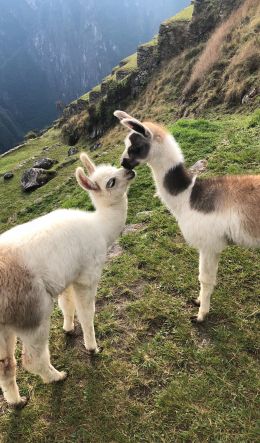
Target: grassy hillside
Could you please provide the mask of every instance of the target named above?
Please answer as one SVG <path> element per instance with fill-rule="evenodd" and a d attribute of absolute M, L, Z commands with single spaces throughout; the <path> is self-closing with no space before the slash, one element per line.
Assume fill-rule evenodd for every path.
<path fill-rule="evenodd" d="M 257 302 L 260 286 L 259 251 L 243 250 L 235 247 L 227 249 L 221 259 L 218 285 L 213 297 L 211 314 L 206 324 L 198 328 L 191 325 L 189 318 L 194 311 L 190 301 L 198 292 L 197 274 L 198 258 L 196 252 L 185 244 L 175 221 L 154 195 L 154 188 L 148 167 L 138 169 L 138 177 L 130 190 L 128 224 L 134 224 L 135 232 L 130 232 L 119 240 L 124 253 L 107 264 L 98 293 L 96 322 L 98 344 L 104 347 L 104 352 L 92 361 L 85 353 L 81 331 L 77 325 L 78 337 L 66 338 L 62 332 L 61 312 L 56 308 L 52 318 L 51 343 L 52 362 L 59 368 L 67 368 L 70 376 L 62 385 L 44 386 L 38 378 L 25 372 L 20 366 L 20 349 L 17 354 L 19 363 L 18 382 L 23 394 L 29 394 L 31 399 L 26 408 L 18 413 L 12 411 L 1 401 L 0 430 L 3 442 L 23 441 L 30 442 L 150 442 L 256 442 L 258 409 L 257 386 L 259 382 L 259 350 L 258 331 L 259 311 Z M 209 162 L 208 175 L 223 173 L 259 172 L 260 156 L 260 123 L 259 112 L 253 115 L 180 121 L 167 125 L 182 146 L 189 164 L 200 158 L 207 158 Z M 90 208 L 90 202 L 85 193 L 77 186 L 74 178 L 67 180 L 75 168 L 75 163 L 44 187 L 25 197 L 20 192 L 16 181 L 1 185 L 1 206 L 2 229 L 60 206 Z M 56 146 L 58 134 L 53 130 L 41 138 L 30 143 L 25 150 L 19 151 L 1 160 L 1 169 L 9 169 L 32 154 L 39 154 L 46 143 L 54 146 L 51 156 L 63 160 L 68 148 L 63 145 Z M 117 162 L 122 149 L 123 130 L 117 127 L 104 137 L 102 150 L 92 156 L 98 161 Z M 7 225 L 7 213 L 12 218 Z"/>

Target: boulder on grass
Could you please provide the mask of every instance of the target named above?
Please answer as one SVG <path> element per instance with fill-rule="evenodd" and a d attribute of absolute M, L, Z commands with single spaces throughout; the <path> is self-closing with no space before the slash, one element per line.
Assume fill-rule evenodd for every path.
<path fill-rule="evenodd" d="M 51 168 L 54 164 L 58 163 L 58 161 L 57 160 L 53 160 L 49 158 L 40 158 L 34 163 L 33 168 L 39 168 L 47 170 Z"/>
<path fill-rule="evenodd" d="M 71 156 L 77 154 L 79 152 L 77 148 L 72 146 L 72 147 L 69 148 L 68 152 L 68 156 Z"/>
<path fill-rule="evenodd" d="M 57 175 L 56 171 L 46 171 L 45 169 L 39 168 L 28 168 L 23 174 L 21 180 L 21 184 L 23 191 L 27 192 L 32 191 L 42 186 Z"/>
<path fill-rule="evenodd" d="M 3 176 L 4 180 L 8 180 L 12 178 L 14 175 L 12 172 L 6 172 Z"/>

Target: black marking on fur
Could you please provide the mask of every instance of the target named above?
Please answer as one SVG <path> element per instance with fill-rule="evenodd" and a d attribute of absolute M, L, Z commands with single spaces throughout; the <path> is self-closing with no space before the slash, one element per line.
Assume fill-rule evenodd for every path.
<path fill-rule="evenodd" d="M 143 125 L 140 124 L 132 121 L 129 121 L 129 127 L 130 125 L 132 129 L 138 133 L 145 137 L 147 136 L 147 134 Z"/>
<path fill-rule="evenodd" d="M 165 175 L 163 184 L 166 189 L 171 195 L 175 195 L 175 196 L 184 191 L 189 187 L 192 181 L 191 177 L 185 167 L 184 164 L 180 163 L 180 164 L 168 170 L 168 171 Z"/>
<path fill-rule="evenodd" d="M 127 169 L 133 169 L 139 164 L 139 160 L 141 159 L 145 159 L 148 155 L 150 148 L 150 142 L 142 135 L 136 133 L 132 133 L 129 137 L 131 144 L 128 149 L 128 158 L 123 158 L 121 165 Z"/>
<path fill-rule="evenodd" d="M 191 208 L 204 213 L 208 213 L 213 212 L 216 208 L 216 203 L 221 191 L 218 185 L 219 181 L 212 179 L 199 179 L 197 178 L 192 189 L 190 197 L 190 204 Z"/>
<path fill-rule="evenodd" d="M 134 133 L 129 136 L 130 143 L 131 141 L 131 145 L 128 149 L 128 152 L 129 158 L 141 159 L 145 159 L 147 156 L 149 152 L 150 148 L 150 142 L 146 140 L 143 136 L 135 133 Z"/>

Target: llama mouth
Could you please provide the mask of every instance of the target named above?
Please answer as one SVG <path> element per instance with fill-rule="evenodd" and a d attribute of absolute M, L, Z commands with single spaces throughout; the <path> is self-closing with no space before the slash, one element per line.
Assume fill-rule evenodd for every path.
<path fill-rule="evenodd" d="M 126 174 L 127 180 L 132 180 L 135 176 L 136 174 L 134 170 L 126 170 Z"/>
<path fill-rule="evenodd" d="M 124 158 L 121 163 L 121 167 L 122 165 L 125 169 L 129 170 L 133 170 L 137 165 L 138 167 L 139 163 L 137 160 L 133 159 Z"/>

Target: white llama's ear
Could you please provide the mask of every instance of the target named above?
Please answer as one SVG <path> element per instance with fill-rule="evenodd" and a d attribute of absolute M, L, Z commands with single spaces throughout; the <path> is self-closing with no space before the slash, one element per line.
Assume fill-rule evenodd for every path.
<path fill-rule="evenodd" d="M 131 119 L 132 117 L 125 112 L 120 110 L 115 110 L 117 111 L 113 111 L 115 112 L 113 113 L 115 117 L 117 117 L 120 121 L 127 118 Z"/>
<path fill-rule="evenodd" d="M 80 159 L 82 163 L 86 168 L 88 171 L 89 175 L 91 175 L 95 170 L 95 165 L 91 160 L 86 153 L 81 153 L 80 155 Z"/>
<path fill-rule="evenodd" d="M 152 136 L 152 134 L 150 130 L 138 120 L 133 118 L 128 118 L 121 120 L 121 124 L 131 130 L 141 135 L 146 138 L 151 138 Z"/>
<path fill-rule="evenodd" d="M 75 173 L 78 184 L 85 190 L 90 191 L 96 191 L 100 190 L 99 186 L 95 183 L 88 177 L 85 174 L 83 168 L 79 167 L 76 169 L 76 173 Z"/>

